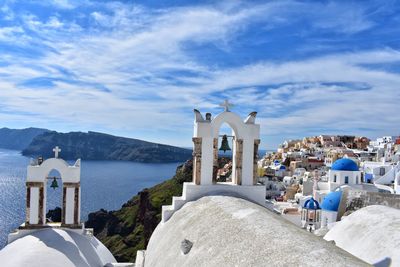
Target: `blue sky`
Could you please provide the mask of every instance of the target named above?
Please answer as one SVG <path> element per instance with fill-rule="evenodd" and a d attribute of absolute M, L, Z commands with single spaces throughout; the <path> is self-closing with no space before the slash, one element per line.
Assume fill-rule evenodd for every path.
<path fill-rule="evenodd" d="M 47 0 L 23 1 L 13 0 L 0 3 L 0 125 L 13 128 L 42 127 L 64 132 L 92 130 L 181 146 L 190 146 L 193 129 L 193 108 L 216 114 L 222 110 L 217 105 L 227 98 L 236 105 L 232 110 L 244 117 L 252 111 L 258 111 L 257 121 L 261 124 L 262 148 L 274 148 L 285 139 L 322 134 L 351 134 L 372 137 L 399 134 L 400 66 L 400 1 L 144 1 L 91 1 Z"/>

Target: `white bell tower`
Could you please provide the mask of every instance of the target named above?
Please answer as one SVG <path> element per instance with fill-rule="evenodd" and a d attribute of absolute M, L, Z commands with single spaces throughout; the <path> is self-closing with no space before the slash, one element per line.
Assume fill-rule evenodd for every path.
<path fill-rule="evenodd" d="M 210 113 L 206 113 L 205 120 L 200 111 L 194 109 L 195 116 L 193 141 L 194 145 L 193 150 L 193 181 L 190 183 L 184 183 L 182 197 L 173 197 L 172 205 L 162 207 L 162 222 L 167 221 L 176 210 L 180 209 L 186 202 L 195 200 L 207 195 L 215 195 L 228 194 L 246 199 L 253 202 L 264 206 L 266 193 L 265 186 L 258 184 L 257 168 L 258 156 L 258 149 L 260 142 L 260 125 L 255 123 L 257 112 L 251 112 L 244 121 L 240 116 L 230 111 L 231 104 L 226 100 L 221 106 L 225 110 L 213 119 Z M 233 146 L 232 149 L 232 177 L 231 182 L 218 182 L 216 178 L 216 170 L 218 170 L 218 141 L 221 125 L 227 123 L 232 129 Z"/>
<path fill-rule="evenodd" d="M 65 161 L 58 156 L 61 150 L 57 145 L 53 150 L 55 154 L 54 158 L 51 158 L 44 161 L 32 162 L 30 166 L 28 166 L 27 170 L 26 193 L 27 191 L 26 208 L 26 217 L 25 228 L 45 226 L 46 224 L 46 205 L 47 189 L 46 185 L 49 174 L 52 170 L 56 170 L 60 173 L 61 177 L 63 191 L 62 194 L 62 216 L 61 227 L 80 228 L 80 205 L 81 197 L 80 184 L 81 162 L 79 158 L 72 167 Z"/>

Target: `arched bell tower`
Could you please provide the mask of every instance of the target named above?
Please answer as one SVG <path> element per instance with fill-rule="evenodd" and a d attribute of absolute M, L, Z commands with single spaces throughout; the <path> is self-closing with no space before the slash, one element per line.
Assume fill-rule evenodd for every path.
<path fill-rule="evenodd" d="M 258 149 L 260 142 L 260 125 L 255 123 L 257 112 L 251 112 L 244 121 L 236 114 L 230 111 L 228 100 L 222 105 L 226 110 L 219 114 L 213 119 L 209 116 L 204 119 L 200 112 L 195 109 L 194 134 L 193 140 L 194 146 L 194 163 L 193 182 L 198 185 L 208 185 L 213 184 L 213 166 L 217 164 L 218 154 L 218 150 L 217 146 L 220 128 L 223 123 L 228 124 L 232 129 L 233 141 L 233 168 L 232 172 L 233 182 L 236 185 L 244 185 L 249 186 L 257 183 L 257 171 Z"/>
<path fill-rule="evenodd" d="M 61 150 L 57 147 L 52 150 L 56 153 L 54 157 L 44 161 L 40 160 L 31 162 L 27 169 L 27 173 L 26 190 L 27 194 L 26 201 L 26 218 L 25 227 L 46 226 L 46 205 L 47 189 L 46 185 L 49 173 L 54 169 L 60 173 L 63 186 L 62 199 L 62 217 L 61 226 L 66 227 L 75 228 L 80 227 L 80 203 L 81 199 L 80 182 L 81 162 L 79 158 L 71 167 L 66 161 L 58 157 Z"/>
<path fill-rule="evenodd" d="M 162 207 L 162 222 L 166 222 L 173 214 L 177 210 L 181 208 L 185 203 L 210 195 L 230 195 L 246 199 L 260 205 L 265 205 L 266 190 L 264 185 L 259 184 L 257 174 L 258 148 L 260 141 L 260 125 L 255 123 L 257 112 L 252 112 L 243 120 L 236 114 L 229 110 L 230 104 L 226 101 L 220 106 L 224 107 L 224 112 L 220 113 L 213 120 L 210 113 L 206 113 L 205 120 L 199 110 L 194 110 L 195 116 L 193 141 L 194 145 L 193 150 L 193 181 L 184 183 L 181 197 L 173 197 L 171 205 Z M 233 145 L 232 150 L 233 154 L 232 159 L 232 182 L 216 182 L 215 171 L 218 166 L 218 141 L 220 129 L 224 122 L 232 128 Z"/>

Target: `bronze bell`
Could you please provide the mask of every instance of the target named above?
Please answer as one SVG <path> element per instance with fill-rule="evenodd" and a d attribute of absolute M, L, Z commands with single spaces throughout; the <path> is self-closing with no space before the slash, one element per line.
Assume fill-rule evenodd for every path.
<path fill-rule="evenodd" d="M 54 177 L 50 187 L 54 189 L 54 191 L 57 187 L 58 189 L 58 184 L 56 178 L 57 177 Z"/>
<path fill-rule="evenodd" d="M 227 135 L 223 135 L 221 145 L 222 146 L 218 149 L 224 151 L 225 154 L 226 150 L 231 150 L 230 146 L 229 148 L 229 143 L 227 137 Z"/>

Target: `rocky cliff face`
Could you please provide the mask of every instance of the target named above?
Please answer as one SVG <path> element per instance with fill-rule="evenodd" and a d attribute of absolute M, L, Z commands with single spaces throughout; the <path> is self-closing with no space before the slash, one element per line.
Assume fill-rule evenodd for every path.
<path fill-rule="evenodd" d="M 102 210 L 89 214 L 88 221 L 85 223 L 86 227 L 94 228 L 94 235 L 108 247 L 118 261 L 123 261 L 134 262 L 137 250 L 145 249 L 153 231 L 161 220 L 161 206 L 171 204 L 172 196 L 177 196 L 181 195 L 183 182 L 188 182 L 192 180 L 192 161 L 190 160 L 184 164 L 177 168 L 176 174 L 173 178 L 151 188 L 143 190 L 122 206 L 120 210 L 110 212 Z"/>
<path fill-rule="evenodd" d="M 35 137 L 45 132 L 49 131 L 45 129 L 35 128 L 17 129 L 1 128 L 0 131 L 0 148 L 10 149 L 17 150 L 21 150 L 27 147 L 32 141 Z"/>
<path fill-rule="evenodd" d="M 86 160 L 124 160 L 129 161 L 155 163 L 178 162 L 184 162 L 191 157 L 191 150 L 177 147 L 153 143 L 135 139 L 119 137 L 101 133 L 93 132 L 84 133 L 80 132 L 61 133 L 55 132 L 47 132 L 34 138 L 28 147 L 22 151 L 22 155 L 33 156 L 53 157 L 52 149 L 57 145 L 61 147 L 61 157 L 65 159 L 75 159 L 80 158 Z"/>

